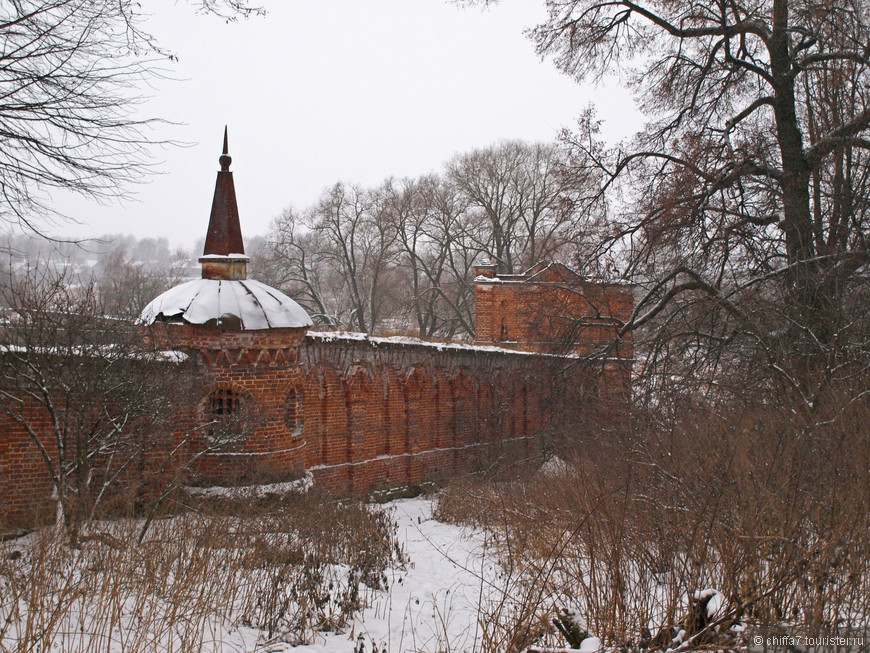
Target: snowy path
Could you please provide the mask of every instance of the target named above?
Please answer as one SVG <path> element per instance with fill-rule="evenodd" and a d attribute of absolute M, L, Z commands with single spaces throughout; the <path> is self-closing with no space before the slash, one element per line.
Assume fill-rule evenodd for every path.
<path fill-rule="evenodd" d="M 360 633 L 366 638 L 366 652 L 372 651 L 372 642 L 376 643 L 379 652 L 396 653 L 451 651 L 471 651 L 474 644 L 481 591 L 481 566 L 484 560 L 482 538 L 462 528 L 438 522 L 431 518 L 432 502 L 418 498 L 396 501 L 390 504 L 399 527 L 398 536 L 410 560 L 405 571 L 394 571 L 388 574 L 390 585 L 388 590 L 374 594 L 370 605 L 344 634 L 326 634 L 311 645 L 282 649 L 286 651 L 320 653 L 352 653 Z M 485 570 L 485 575 L 490 578 L 494 571 L 491 561 Z"/>

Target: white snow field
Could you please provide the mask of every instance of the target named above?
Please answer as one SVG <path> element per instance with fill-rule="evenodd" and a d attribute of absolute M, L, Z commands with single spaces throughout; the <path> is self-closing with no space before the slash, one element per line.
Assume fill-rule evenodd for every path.
<path fill-rule="evenodd" d="M 304 646 L 269 649 L 273 651 L 332 653 L 354 652 L 361 636 L 364 640 L 364 650 L 368 653 L 376 646 L 378 653 L 405 653 L 451 651 L 472 651 L 480 634 L 478 627 L 478 605 L 494 586 L 491 582 L 498 572 L 495 557 L 486 557 L 483 535 L 464 528 L 432 520 L 433 502 L 423 498 L 395 500 L 390 505 L 399 528 L 398 537 L 409 558 L 406 570 L 388 571 L 389 588 L 370 596 L 370 606 L 360 613 L 345 634 L 321 634 L 314 643 Z"/>

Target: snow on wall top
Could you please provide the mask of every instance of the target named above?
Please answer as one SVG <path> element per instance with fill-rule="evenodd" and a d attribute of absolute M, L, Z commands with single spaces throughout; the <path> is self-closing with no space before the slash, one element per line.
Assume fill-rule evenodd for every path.
<path fill-rule="evenodd" d="M 561 358 L 581 358 L 575 354 L 553 354 L 517 349 L 510 349 L 496 346 L 456 342 L 431 342 L 408 336 L 393 336 L 379 337 L 357 332 L 335 331 L 309 331 L 307 335 L 309 339 L 318 340 L 323 342 L 342 341 L 363 341 L 376 348 L 379 344 L 428 347 L 438 351 L 453 350 L 462 350 L 472 352 L 488 352 L 526 356 L 548 357 L 553 356 Z"/>
<path fill-rule="evenodd" d="M 290 327 L 295 328 L 307 327 L 313 324 L 306 311 L 291 298 L 279 291 L 255 280 L 235 280 L 197 279 L 176 286 L 160 295 L 145 307 L 140 316 L 140 322 L 150 325 L 156 321 L 180 322 L 198 325 L 210 324 L 246 330 L 255 330 Z"/>

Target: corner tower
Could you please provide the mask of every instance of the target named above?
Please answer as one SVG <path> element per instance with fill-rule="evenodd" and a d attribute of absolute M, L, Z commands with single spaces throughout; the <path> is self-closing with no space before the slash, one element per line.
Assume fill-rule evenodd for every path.
<path fill-rule="evenodd" d="M 168 348 L 192 352 L 198 359 L 203 392 L 192 400 L 196 408 L 190 412 L 195 424 L 180 424 L 181 430 L 195 433 L 191 446 L 203 452 L 198 472 L 203 482 L 256 483 L 285 480 L 301 473 L 305 452 L 304 377 L 298 362 L 298 350 L 312 321 L 304 309 L 284 293 L 247 277 L 247 262 L 242 235 L 225 130 L 204 250 L 201 258 L 202 278 L 183 283 L 161 294 L 145 307 L 140 317 L 150 337 Z"/>

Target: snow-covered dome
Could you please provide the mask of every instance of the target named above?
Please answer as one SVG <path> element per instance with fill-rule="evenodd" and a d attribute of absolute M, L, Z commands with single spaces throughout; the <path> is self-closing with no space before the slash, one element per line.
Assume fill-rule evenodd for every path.
<path fill-rule="evenodd" d="M 254 280 L 234 280 L 198 279 L 181 284 L 163 293 L 146 306 L 140 318 L 144 324 L 159 322 L 182 323 L 246 330 L 293 327 L 298 328 L 312 326 L 312 321 L 305 310 L 291 298 L 276 289 Z"/>
<path fill-rule="evenodd" d="M 232 160 L 228 153 L 228 136 L 225 128 L 222 154 L 219 159 L 221 169 L 218 173 L 203 255 L 200 259 L 203 278 L 181 284 L 163 293 L 146 306 L 140 317 L 141 322 L 148 325 L 158 322 L 199 325 L 222 328 L 228 330 L 260 330 L 280 328 L 305 328 L 313 324 L 306 311 L 287 295 L 258 281 L 247 279 L 247 265 L 232 174 L 229 169 Z"/>

